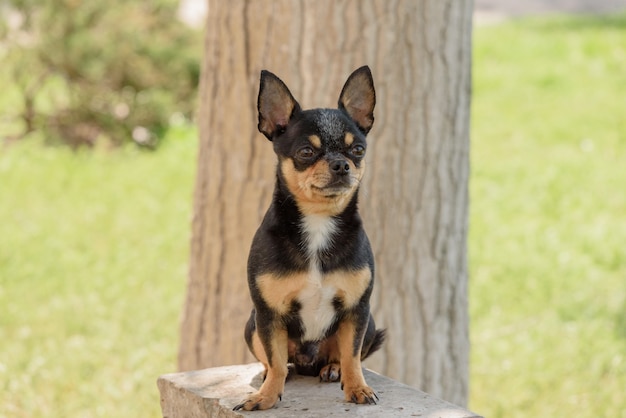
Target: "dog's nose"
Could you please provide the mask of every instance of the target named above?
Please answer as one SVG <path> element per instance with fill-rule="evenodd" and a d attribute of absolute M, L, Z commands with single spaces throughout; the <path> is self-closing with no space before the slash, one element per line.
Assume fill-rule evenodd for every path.
<path fill-rule="evenodd" d="M 343 159 L 337 159 L 339 160 L 334 160 L 329 163 L 330 168 L 332 172 L 338 175 L 345 175 L 349 173 L 350 169 L 350 167 L 348 161 Z"/>

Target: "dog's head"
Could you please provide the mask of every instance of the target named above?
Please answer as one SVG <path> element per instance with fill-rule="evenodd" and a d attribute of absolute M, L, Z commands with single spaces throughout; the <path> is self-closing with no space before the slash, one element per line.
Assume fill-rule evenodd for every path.
<path fill-rule="evenodd" d="M 337 109 L 321 109 L 303 110 L 282 81 L 269 71 L 262 71 L 258 101 L 259 120 L 258 129 L 272 142 L 279 161 L 279 176 L 296 200 L 301 211 L 305 214 L 320 214 L 335 215 L 342 212 L 358 188 L 364 172 L 364 158 L 366 151 L 366 136 L 374 122 L 373 111 L 375 104 L 375 94 L 371 72 L 365 65 L 353 72 L 345 83 L 340 95 Z"/>

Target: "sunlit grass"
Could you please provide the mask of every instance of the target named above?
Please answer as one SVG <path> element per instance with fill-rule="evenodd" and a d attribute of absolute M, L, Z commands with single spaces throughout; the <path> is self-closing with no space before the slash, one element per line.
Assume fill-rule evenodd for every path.
<path fill-rule="evenodd" d="M 607 19 L 582 18 L 525 21 L 475 29 L 474 88 L 472 131 L 471 229 L 470 235 L 472 344 L 471 407 L 491 418 L 541 416 L 626 417 L 626 320 L 626 64 L 626 15 Z"/>
<path fill-rule="evenodd" d="M 174 370 L 178 337 L 178 324 L 186 282 L 191 201 L 196 145 L 194 132 L 178 130 L 157 153 L 144 153 L 130 149 L 111 152 L 73 152 L 65 148 L 46 148 L 30 142 L 16 144 L 0 152 L 0 328 L 0 416 L 22 417 L 159 416 L 160 408 L 155 378 L 160 374 Z"/>

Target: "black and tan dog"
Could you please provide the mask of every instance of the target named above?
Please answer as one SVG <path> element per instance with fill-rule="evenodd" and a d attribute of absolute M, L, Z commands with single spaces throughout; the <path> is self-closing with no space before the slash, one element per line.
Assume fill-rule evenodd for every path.
<path fill-rule="evenodd" d="M 284 83 L 270 72 L 262 71 L 258 99 L 259 129 L 272 143 L 278 157 L 277 178 L 272 202 L 253 240 L 248 261 L 248 281 L 254 308 L 245 330 L 245 337 L 251 351 L 266 368 L 265 379 L 258 392 L 252 394 L 233 409 L 255 410 L 272 408 L 282 396 L 289 363 L 294 363 L 297 373 L 319 375 L 322 381 L 341 381 L 346 400 L 358 403 L 376 403 L 377 395 L 365 382 L 360 361 L 379 348 L 384 338 L 384 331 L 376 329 L 368 307 L 374 279 L 374 262 L 370 245 L 357 210 L 357 196 L 365 165 L 366 136 L 374 121 L 375 94 L 372 77 L 368 66 L 356 70 L 347 80 L 340 95 L 337 109 L 302 110 Z"/>

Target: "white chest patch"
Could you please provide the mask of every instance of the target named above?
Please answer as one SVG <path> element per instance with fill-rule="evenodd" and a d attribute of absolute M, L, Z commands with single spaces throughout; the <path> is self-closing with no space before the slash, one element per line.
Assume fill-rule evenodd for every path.
<path fill-rule="evenodd" d="M 335 315 L 335 310 L 332 303 L 337 291 L 335 286 L 324 283 L 324 278 L 319 265 L 318 253 L 327 249 L 332 241 L 332 237 L 337 228 L 336 221 L 331 217 L 320 215 L 309 215 L 303 218 L 302 227 L 305 237 L 305 243 L 309 258 L 309 268 L 307 284 L 297 296 L 301 306 L 300 314 L 304 329 L 303 340 L 308 341 L 321 339 L 325 332 L 332 323 Z"/>
<path fill-rule="evenodd" d="M 336 220 L 331 217 L 323 215 L 308 215 L 303 218 L 301 227 L 305 238 L 305 244 L 311 260 L 317 262 L 317 253 L 327 248 L 331 242 L 333 235 L 337 229 Z"/>

